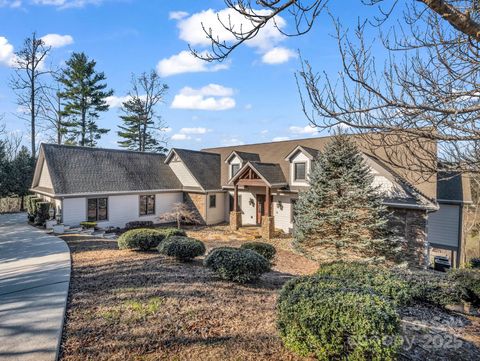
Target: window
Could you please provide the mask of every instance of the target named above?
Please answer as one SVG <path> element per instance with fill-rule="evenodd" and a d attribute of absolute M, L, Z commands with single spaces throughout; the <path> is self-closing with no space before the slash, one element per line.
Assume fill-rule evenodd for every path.
<path fill-rule="evenodd" d="M 294 177 L 295 181 L 302 181 L 306 180 L 306 163 L 294 163 Z"/>
<path fill-rule="evenodd" d="M 235 176 L 238 172 L 240 169 L 240 164 L 232 164 L 231 167 L 231 177 Z"/>
<path fill-rule="evenodd" d="M 139 204 L 140 216 L 150 215 L 154 215 L 155 213 L 155 195 L 141 195 L 139 198 Z"/>
<path fill-rule="evenodd" d="M 108 198 L 96 198 L 94 199 L 88 199 L 87 212 L 87 220 L 91 222 L 100 221 L 106 221 L 108 218 Z"/>
<path fill-rule="evenodd" d="M 209 198 L 209 208 L 216 208 L 216 195 L 210 195 Z"/>

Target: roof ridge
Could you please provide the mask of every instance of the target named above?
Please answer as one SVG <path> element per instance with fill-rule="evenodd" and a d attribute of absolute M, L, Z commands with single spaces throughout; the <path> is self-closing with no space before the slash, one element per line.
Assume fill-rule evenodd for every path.
<path fill-rule="evenodd" d="M 161 156 L 165 157 L 166 155 L 161 153 L 149 152 L 136 151 L 124 149 L 107 148 L 97 147 L 80 146 L 76 145 L 62 144 L 46 143 L 42 143 L 41 146 L 46 147 L 66 148 L 78 150 L 99 151 L 115 152 L 133 154 L 152 155 L 157 156 Z"/>
<path fill-rule="evenodd" d="M 209 155 L 220 156 L 220 154 L 218 153 L 208 152 L 201 150 L 193 150 L 182 148 L 173 148 L 170 150 L 179 151 L 184 151 L 192 153 L 197 153 Z"/>

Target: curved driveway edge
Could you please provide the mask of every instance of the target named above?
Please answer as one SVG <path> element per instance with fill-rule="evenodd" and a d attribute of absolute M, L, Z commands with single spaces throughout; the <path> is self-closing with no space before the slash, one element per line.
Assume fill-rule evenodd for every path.
<path fill-rule="evenodd" d="M 14 214 L 10 215 L 0 215 L 0 360 L 11 361 L 15 360 L 28 361 L 53 361 L 57 359 L 60 345 L 69 287 L 71 266 L 69 247 L 62 239 L 50 235 L 27 224 L 25 214 Z"/>

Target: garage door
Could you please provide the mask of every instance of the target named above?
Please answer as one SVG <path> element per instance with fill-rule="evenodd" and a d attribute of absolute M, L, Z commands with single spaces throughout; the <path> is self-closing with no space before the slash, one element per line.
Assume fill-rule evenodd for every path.
<path fill-rule="evenodd" d="M 458 247 L 459 242 L 458 238 L 459 222 L 459 216 L 460 206 L 454 205 L 440 204 L 440 209 L 436 212 L 430 213 L 428 217 L 428 241 L 431 243 L 452 247 Z"/>

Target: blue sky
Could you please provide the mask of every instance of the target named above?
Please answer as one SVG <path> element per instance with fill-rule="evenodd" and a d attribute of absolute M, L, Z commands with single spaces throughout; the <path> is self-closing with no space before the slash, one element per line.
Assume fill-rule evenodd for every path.
<path fill-rule="evenodd" d="M 23 131 L 28 142 L 27 124 L 15 116 L 17 109 L 14 95 L 8 86 L 13 71 L 8 65 L 12 51 L 20 49 L 23 39 L 35 31 L 41 37 L 50 34 L 47 39 L 55 46 L 47 63 L 57 66 L 67 60 L 73 51 L 83 51 L 97 62 L 97 69 L 106 73 L 108 86 L 115 90 L 115 98 L 110 100 L 112 105 L 118 104 L 129 88 L 131 74 L 155 69 L 170 88 L 164 104 L 158 109 L 168 127 L 169 146 L 196 149 L 207 147 L 319 136 L 316 132 L 308 127 L 308 123 L 301 110 L 294 74 L 300 67 L 297 50 L 319 71 L 325 71 L 334 78 L 340 68 L 338 52 L 335 42 L 330 35 L 333 30 L 329 17 L 325 15 L 319 18 L 313 30 L 305 36 L 294 38 L 284 38 L 273 29 L 267 29 L 255 43 L 239 48 L 222 64 L 205 64 L 191 58 L 188 52 L 188 43 L 200 51 L 207 48 L 203 34 L 199 27 L 202 21 L 207 22 L 218 12 L 226 11 L 223 0 L 204 1 L 182 0 L 171 1 L 157 0 L 0 0 L 0 111 L 10 131 Z M 101 115 L 99 125 L 112 130 L 98 144 L 103 147 L 117 147 L 117 128 L 120 112 L 118 107 L 113 106 L 110 111 Z M 354 2 L 343 1 L 331 10 L 348 25 L 353 27 L 359 18 L 371 11 Z M 283 18 L 285 30 L 291 25 L 291 19 Z M 44 131 L 39 137 L 46 140 L 47 136 Z"/>

